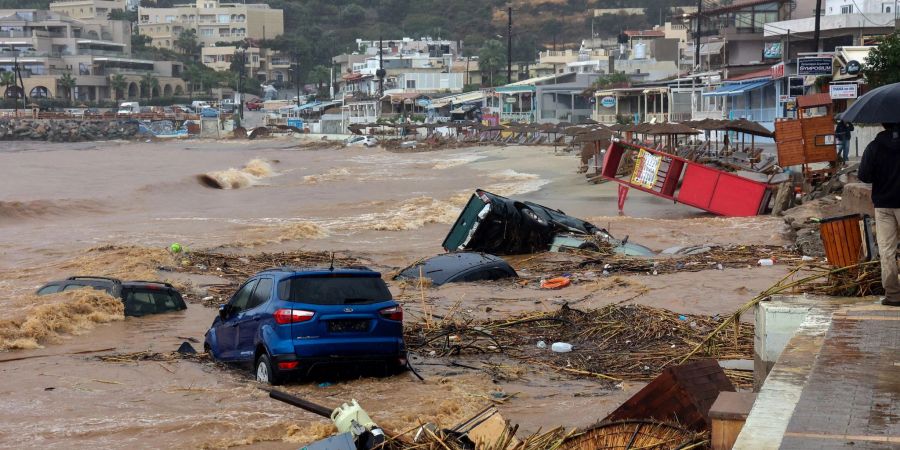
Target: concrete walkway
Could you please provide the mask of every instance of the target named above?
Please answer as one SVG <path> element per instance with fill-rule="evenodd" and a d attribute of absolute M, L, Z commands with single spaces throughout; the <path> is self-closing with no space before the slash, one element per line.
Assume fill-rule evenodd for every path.
<path fill-rule="evenodd" d="M 765 382 L 733 449 L 900 449 L 900 308 L 858 304 L 842 308 L 832 314 L 828 309 L 812 311 L 785 348 Z"/>

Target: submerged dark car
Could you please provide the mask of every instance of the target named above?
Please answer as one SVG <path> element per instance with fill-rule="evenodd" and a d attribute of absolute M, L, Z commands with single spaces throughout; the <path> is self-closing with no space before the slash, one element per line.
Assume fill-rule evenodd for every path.
<path fill-rule="evenodd" d="M 465 250 L 498 254 L 522 254 L 539 252 L 562 247 L 589 248 L 596 247 L 592 240 L 600 240 L 612 244 L 617 253 L 639 256 L 650 256 L 655 252 L 642 246 L 613 238 L 607 231 L 583 220 L 566 215 L 563 211 L 553 209 L 531 202 L 513 200 L 478 189 L 472 196 L 449 232 L 442 245 L 445 250 L 452 252 Z"/>
<path fill-rule="evenodd" d="M 43 286 L 37 290 L 36 295 L 46 295 L 59 292 L 89 288 L 106 291 L 110 295 L 121 299 L 124 303 L 126 316 L 142 316 L 183 310 L 187 307 L 180 293 L 169 283 L 150 281 L 122 281 L 115 278 L 92 276 L 73 276 L 64 280 L 51 282 Z"/>
<path fill-rule="evenodd" d="M 468 282 L 486 280 L 494 280 L 518 276 L 515 271 L 504 259 L 489 254 L 473 252 L 456 252 L 439 255 L 419 261 L 403 270 L 394 279 L 407 279 L 412 280 L 417 279 L 421 276 L 430 280 L 432 284 L 437 286 L 452 282 Z"/>

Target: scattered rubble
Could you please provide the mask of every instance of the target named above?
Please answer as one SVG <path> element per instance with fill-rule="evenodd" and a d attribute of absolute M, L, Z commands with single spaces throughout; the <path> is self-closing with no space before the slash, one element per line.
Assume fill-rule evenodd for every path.
<path fill-rule="evenodd" d="M 594 378 L 612 384 L 622 380 L 650 380 L 668 367 L 674 364 L 708 333 L 718 326 L 720 320 L 716 317 L 677 314 L 667 310 L 640 305 L 610 305 L 597 309 L 581 311 L 565 306 L 556 311 L 529 314 L 500 320 L 479 321 L 456 315 L 439 320 L 408 324 L 405 329 L 407 346 L 411 351 L 436 357 L 465 356 L 500 354 L 533 367 L 541 367 L 575 376 Z M 696 356 L 730 359 L 752 359 L 752 324 L 739 324 L 737 336 L 734 328 L 725 331 Z M 570 343 L 574 349 L 568 353 L 556 353 L 536 345 L 537 341 Z M 746 385 L 751 381 L 735 374 L 737 384 Z"/>

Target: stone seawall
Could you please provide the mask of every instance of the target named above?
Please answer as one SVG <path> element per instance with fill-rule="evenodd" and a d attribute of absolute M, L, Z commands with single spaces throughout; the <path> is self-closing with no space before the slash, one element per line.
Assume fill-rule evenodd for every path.
<path fill-rule="evenodd" d="M 12 141 L 23 140 L 63 142 L 90 141 L 124 139 L 134 139 L 138 137 L 139 127 L 137 123 L 127 123 L 123 121 L 55 119 L 8 119 L 0 121 L 0 140 Z"/>

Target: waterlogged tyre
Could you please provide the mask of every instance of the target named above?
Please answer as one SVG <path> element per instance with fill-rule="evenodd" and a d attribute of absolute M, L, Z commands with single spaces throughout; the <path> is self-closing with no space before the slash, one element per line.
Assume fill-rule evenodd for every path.
<path fill-rule="evenodd" d="M 275 386 L 282 383 L 282 378 L 275 367 L 272 364 L 268 355 L 264 353 L 258 357 L 255 366 L 255 377 L 258 382 Z"/>

